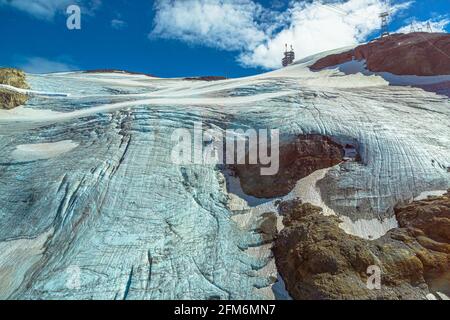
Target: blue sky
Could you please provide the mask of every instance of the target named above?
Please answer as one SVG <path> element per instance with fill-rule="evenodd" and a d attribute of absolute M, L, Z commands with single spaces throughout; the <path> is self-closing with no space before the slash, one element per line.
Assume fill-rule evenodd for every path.
<path fill-rule="evenodd" d="M 106 68 L 145 72 L 163 77 L 172 77 L 210 75 L 236 77 L 254 74 L 277 68 L 286 42 L 294 45 L 298 58 L 325 50 L 355 44 L 377 36 L 379 32 L 379 21 L 377 14 L 387 8 L 391 13 L 390 30 L 396 31 L 404 27 L 403 31 L 409 31 L 411 22 L 415 21 L 416 29 L 429 20 L 434 30 L 450 32 L 450 0 L 404 0 L 392 1 L 388 4 L 383 0 L 312 1 L 250 0 L 194 0 L 172 1 L 132 0 L 0 0 L 0 27 L 2 31 L 2 47 L 0 51 L 0 66 L 14 66 L 35 73 Z M 81 30 L 68 30 L 66 26 L 66 6 L 76 3 L 81 7 Z"/>

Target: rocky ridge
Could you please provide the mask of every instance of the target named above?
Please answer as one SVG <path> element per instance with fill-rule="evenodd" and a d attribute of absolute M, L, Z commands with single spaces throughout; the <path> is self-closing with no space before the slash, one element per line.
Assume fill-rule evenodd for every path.
<path fill-rule="evenodd" d="M 352 50 L 338 54 L 334 54 L 320 59 L 310 66 L 311 70 L 316 71 L 354 60 L 365 60 L 367 69 L 373 72 L 387 72 L 397 75 L 433 76 L 442 75 L 450 75 L 450 35 L 441 33 L 420 33 L 400 34 L 396 34 L 373 41 L 359 46 Z"/>

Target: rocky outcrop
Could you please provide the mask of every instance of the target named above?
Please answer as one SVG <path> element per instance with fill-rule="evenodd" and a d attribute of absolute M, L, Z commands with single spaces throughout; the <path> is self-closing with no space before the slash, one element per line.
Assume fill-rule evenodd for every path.
<path fill-rule="evenodd" d="M 25 89 L 29 88 L 26 82 L 25 72 L 16 69 L 10 68 L 0 68 L 0 84 L 12 86 L 18 88 Z M 0 88 L 0 109 L 11 109 L 24 104 L 28 99 L 27 95 L 2 88 Z"/>
<path fill-rule="evenodd" d="M 240 165 L 235 165 L 233 168 L 236 174 L 240 179 L 241 186 L 244 192 L 248 195 L 260 198 L 272 198 L 282 196 L 288 194 L 295 186 L 297 181 L 307 176 L 317 170 L 331 167 L 341 162 L 344 156 L 344 147 L 325 136 L 317 135 L 298 135 L 292 142 L 281 145 L 279 152 L 279 170 L 277 174 L 273 175 L 264 176 L 260 174 L 261 165 L 252 165 L 248 164 Z"/>
<path fill-rule="evenodd" d="M 415 239 L 420 246 L 416 246 L 416 253 L 423 265 L 425 278 L 430 287 L 434 291 L 440 291 L 450 295 L 450 191 L 442 197 L 429 197 L 427 200 L 417 201 L 407 205 L 395 208 L 395 213 L 400 227 L 406 229 L 408 234 Z"/>
<path fill-rule="evenodd" d="M 321 208 L 295 200 L 281 203 L 279 207 L 285 227 L 278 236 L 273 249 L 278 269 L 281 274 L 292 297 L 296 299 L 424 299 L 429 292 L 439 291 L 448 295 L 450 291 L 450 239 L 449 235 L 450 225 L 450 202 L 449 193 L 442 197 L 417 202 L 396 209 L 396 215 L 399 221 L 400 228 L 394 229 L 381 238 L 374 241 L 366 240 L 347 234 L 339 228 L 339 219 L 334 216 L 323 216 Z M 377 289 L 369 289 L 367 283 L 371 281 L 368 271 L 372 265 L 381 268 L 381 287 Z"/>
<path fill-rule="evenodd" d="M 319 60 L 310 67 L 311 70 L 316 71 L 350 61 L 353 59 L 360 61 L 365 60 L 367 65 L 367 69 L 373 72 L 387 72 L 399 75 L 433 76 L 438 75 L 450 75 L 450 35 L 439 33 L 422 33 L 398 34 L 388 36 L 357 47 L 353 50 L 338 54 L 331 55 Z"/>

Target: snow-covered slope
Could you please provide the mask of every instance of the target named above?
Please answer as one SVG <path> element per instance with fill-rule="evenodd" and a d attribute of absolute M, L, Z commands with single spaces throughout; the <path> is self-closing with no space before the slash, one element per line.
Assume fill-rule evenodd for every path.
<path fill-rule="evenodd" d="M 314 133 L 328 136 L 339 142 L 357 145 L 361 158 L 361 162 L 347 162 L 322 172 L 323 176 L 303 180 L 311 186 L 297 186 L 297 192 L 343 217 L 349 231 L 364 237 L 378 236 L 392 224 L 392 209 L 395 204 L 412 199 L 427 191 L 444 190 L 450 187 L 450 104 L 448 98 L 416 88 L 392 86 L 379 75 L 346 74 L 337 68 L 313 72 L 307 67 L 320 57 L 316 56 L 283 69 L 252 77 L 211 82 L 151 78 L 140 75 L 71 73 L 27 76 L 33 92 L 63 92 L 68 95 L 33 95 L 25 106 L 7 111 L 0 109 L 0 246 L 9 249 L 0 255 L 0 298 L 54 298 L 145 299 L 273 298 L 271 287 L 277 276 L 268 246 L 262 246 L 261 236 L 254 231 L 259 215 L 265 212 L 264 204 L 249 203 L 237 195 L 228 195 L 224 174 L 215 165 L 174 165 L 170 159 L 172 145 L 171 134 L 176 127 L 192 130 L 194 121 L 202 121 L 205 127 L 226 128 L 278 128 L 284 141 L 297 134 Z M 41 157 L 42 146 L 52 146 L 50 154 Z"/>

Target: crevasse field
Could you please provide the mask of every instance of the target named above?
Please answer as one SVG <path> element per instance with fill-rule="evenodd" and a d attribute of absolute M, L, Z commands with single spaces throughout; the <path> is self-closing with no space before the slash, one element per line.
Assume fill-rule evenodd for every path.
<path fill-rule="evenodd" d="M 296 196 L 325 208 L 325 212 L 341 216 L 343 230 L 367 238 L 376 238 L 397 225 L 391 209 L 399 202 L 411 200 L 428 192 L 437 193 L 450 188 L 450 103 L 448 98 L 408 86 L 392 86 L 383 75 L 344 72 L 341 67 L 312 73 L 307 67 L 317 56 L 280 70 L 252 77 L 211 82 L 153 78 L 141 75 L 68 73 L 27 76 L 34 94 L 27 104 L 10 111 L 0 110 L 0 298 L 45 299 L 260 299 L 287 298 L 281 282 L 276 282 L 277 274 L 270 250 L 255 230 L 260 215 L 273 209 L 274 199 L 253 199 L 242 194 L 238 182 L 213 165 L 176 165 L 171 160 L 173 130 L 181 128 L 193 129 L 194 122 L 201 121 L 205 128 L 279 129 L 282 140 L 286 141 L 298 134 L 315 133 L 331 137 L 338 142 L 357 144 L 361 157 L 361 162 L 347 162 L 302 179 L 288 197 Z"/>

